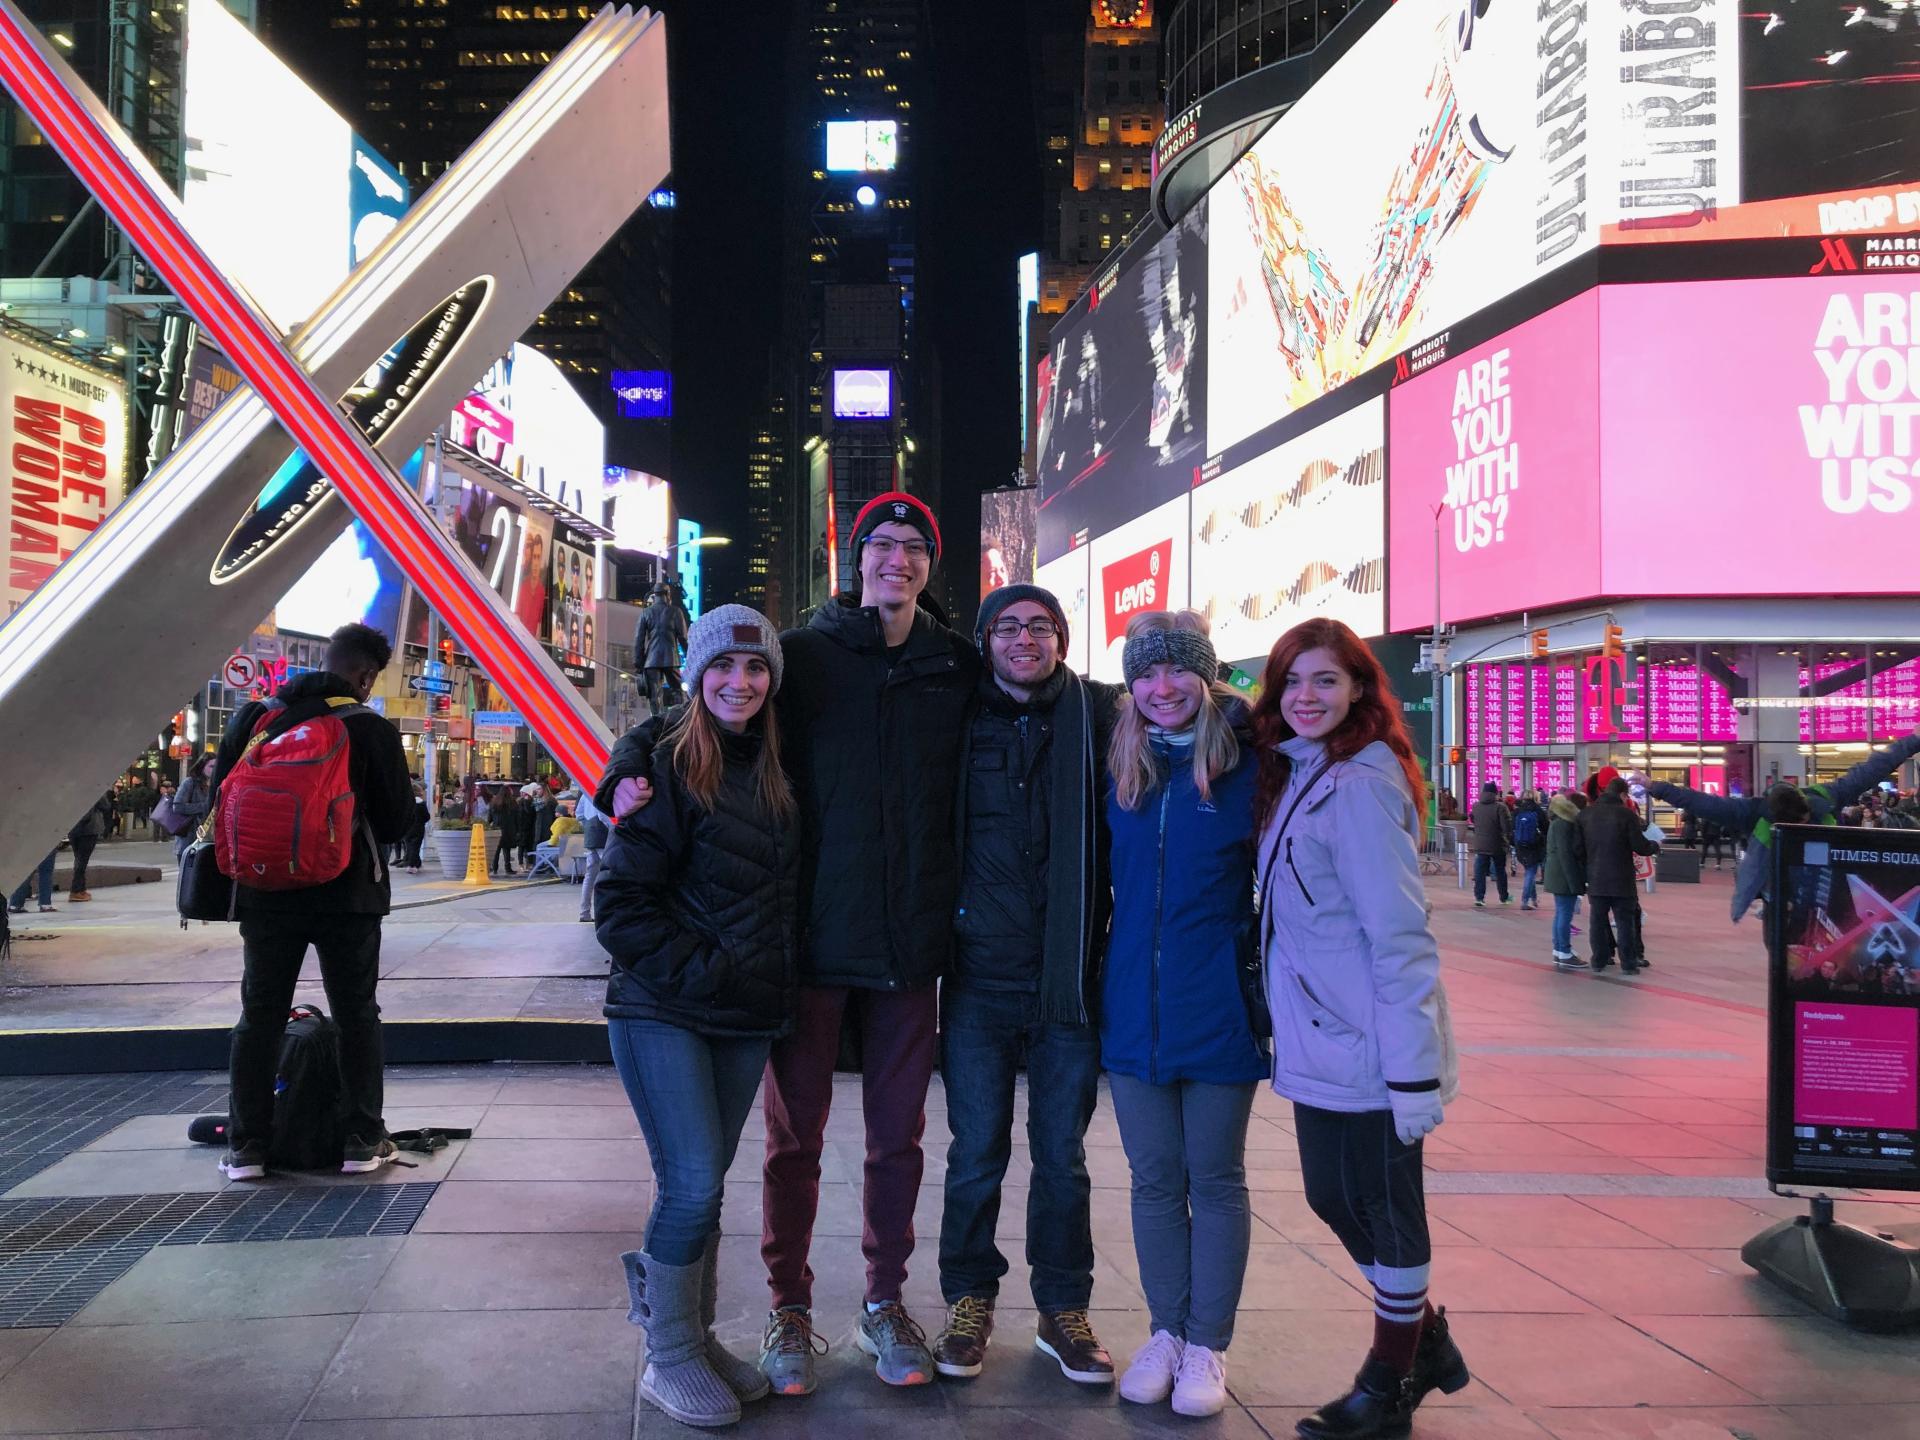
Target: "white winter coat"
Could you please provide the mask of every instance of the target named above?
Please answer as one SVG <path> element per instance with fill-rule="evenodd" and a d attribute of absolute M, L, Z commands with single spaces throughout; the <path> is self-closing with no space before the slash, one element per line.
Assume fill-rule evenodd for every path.
<path fill-rule="evenodd" d="M 1384 743 L 1374 742 L 1352 758 L 1326 767 L 1323 746 L 1296 736 L 1282 747 L 1293 760 L 1291 776 L 1260 838 L 1262 958 L 1274 1033 L 1274 1090 L 1284 1098 L 1343 1113 L 1388 1109 L 1390 1085 L 1424 1089 L 1437 1079 L 1444 1102 L 1458 1091 L 1456 1058 L 1418 861 L 1419 818 L 1399 761 Z"/>

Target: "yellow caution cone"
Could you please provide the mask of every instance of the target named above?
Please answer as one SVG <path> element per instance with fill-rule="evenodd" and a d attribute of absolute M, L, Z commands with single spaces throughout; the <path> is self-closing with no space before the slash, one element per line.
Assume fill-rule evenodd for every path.
<path fill-rule="evenodd" d="M 463 883 L 470 886 L 489 886 L 490 880 L 485 827 L 477 822 L 471 830 L 467 871 Z"/>

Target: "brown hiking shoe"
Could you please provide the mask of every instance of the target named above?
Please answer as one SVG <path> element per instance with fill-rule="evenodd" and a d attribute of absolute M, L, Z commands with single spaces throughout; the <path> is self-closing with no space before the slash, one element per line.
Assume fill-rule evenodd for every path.
<path fill-rule="evenodd" d="M 1114 1382 L 1115 1370 L 1110 1355 L 1097 1339 L 1085 1310 L 1040 1312 L 1037 1323 L 1036 1348 L 1053 1357 L 1066 1377 L 1080 1384 L 1105 1385 Z"/>
<path fill-rule="evenodd" d="M 950 1307 L 947 1326 L 934 1342 L 933 1353 L 936 1368 L 942 1376 L 972 1379 L 981 1373 L 993 1326 L 993 1301 L 982 1297 L 964 1295 Z"/>

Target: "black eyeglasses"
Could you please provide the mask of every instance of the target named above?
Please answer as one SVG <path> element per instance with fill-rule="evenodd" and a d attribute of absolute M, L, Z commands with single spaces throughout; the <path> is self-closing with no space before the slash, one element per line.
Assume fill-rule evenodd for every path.
<path fill-rule="evenodd" d="M 897 551 L 903 551 L 912 560 L 926 560 L 930 557 L 932 548 L 930 542 L 923 540 L 912 540 L 900 541 L 886 537 L 871 537 L 864 542 L 865 548 L 879 558 L 889 558 Z"/>
<path fill-rule="evenodd" d="M 990 632 L 996 639 L 1009 640 L 1016 638 L 1024 631 L 1035 639 L 1043 640 L 1060 634 L 1059 627 L 1052 619 L 1041 617 L 1026 621 L 1010 618 L 997 619 L 990 628 Z"/>

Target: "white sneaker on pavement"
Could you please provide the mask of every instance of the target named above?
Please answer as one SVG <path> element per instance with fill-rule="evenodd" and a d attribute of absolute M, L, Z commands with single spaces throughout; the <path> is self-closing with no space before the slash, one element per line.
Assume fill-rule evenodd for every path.
<path fill-rule="evenodd" d="M 1156 1404 L 1165 1401 L 1173 1390 L 1176 1373 L 1180 1370 L 1186 1343 L 1165 1330 L 1159 1330 L 1134 1357 L 1120 1381 L 1118 1389 L 1122 1399 L 1139 1404 Z"/>
<path fill-rule="evenodd" d="M 1172 1391 L 1172 1407 L 1176 1414 L 1191 1417 L 1207 1417 L 1220 1413 L 1225 1406 L 1227 1395 L 1223 1355 L 1206 1347 L 1188 1343 L 1184 1348 Z"/>

